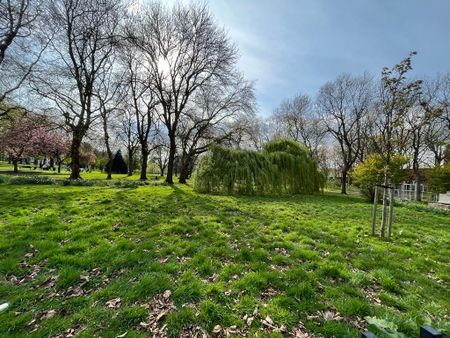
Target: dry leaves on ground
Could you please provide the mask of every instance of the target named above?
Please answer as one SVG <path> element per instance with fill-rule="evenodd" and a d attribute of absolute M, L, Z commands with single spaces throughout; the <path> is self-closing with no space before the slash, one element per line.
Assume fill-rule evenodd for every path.
<path fill-rule="evenodd" d="M 171 299 L 171 290 L 167 290 L 162 294 L 158 295 L 152 299 L 152 301 L 144 306 L 145 308 L 149 309 L 149 316 L 147 321 L 139 324 L 140 328 L 146 330 L 150 330 L 154 337 L 166 337 L 166 325 L 159 327 L 159 322 L 170 312 L 176 308 L 174 303 Z"/>
<path fill-rule="evenodd" d="M 112 299 L 106 302 L 106 306 L 109 308 L 119 308 L 121 305 L 121 298 L 116 298 Z"/>

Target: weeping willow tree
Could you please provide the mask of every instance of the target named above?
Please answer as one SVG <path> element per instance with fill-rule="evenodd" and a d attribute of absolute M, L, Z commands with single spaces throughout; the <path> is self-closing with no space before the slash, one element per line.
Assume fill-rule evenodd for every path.
<path fill-rule="evenodd" d="M 212 193 L 239 194 L 313 194 L 322 188 L 325 181 L 323 175 L 319 172 L 317 164 L 309 155 L 308 151 L 297 142 L 287 139 L 279 139 L 270 142 L 265 145 L 262 151 L 257 151 L 226 148 L 218 146 L 213 146 L 209 154 L 202 158 L 197 168 L 194 183 L 194 189 L 199 192 Z"/>

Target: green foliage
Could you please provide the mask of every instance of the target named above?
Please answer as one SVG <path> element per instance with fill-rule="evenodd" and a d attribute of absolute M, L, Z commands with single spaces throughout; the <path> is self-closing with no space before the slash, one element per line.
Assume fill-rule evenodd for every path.
<path fill-rule="evenodd" d="M 430 173 L 429 176 L 429 185 L 432 190 L 437 192 L 444 193 L 448 191 L 450 191 L 450 163 L 448 163 L 442 167 L 439 166 L 434 168 Z"/>
<path fill-rule="evenodd" d="M 248 336 L 270 337 L 272 332 L 261 321 L 268 315 L 278 328 L 284 324 L 289 335 L 303 322 L 310 336 L 337 337 L 358 337 L 362 317 L 369 316 L 380 318 L 396 326 L 396 331 L 410 337 L 417 335 L 419 326 L 426 323 L 448 334 L 450 326 L 445 317 L 448 307 L 448 287 L 450 272 L 448 265 L 448 215 L 429 209 L 400 204 L 396 209 L 396 225 L 391 241 L 387 242 L 371 236 L 367 217 L 373 208 L 358 197 L 329 193 L 304 196 L 223 196 L 198 194 L 187 185 L 160 186 L 140 186 L 135 189 L 122 189 L 113 185 L 83 187 L 56 185 L 4 185 L 0 186 L 0 263 L 0 304 L 9 303 L 11 307 L 0 313 L 0 337 L 19 337 L 30 335 L 30 321 L 40 318 L 31 336 L 44 337 L 62 334 L 72 327 L 80 337 L 114 337 L 127 333 L 127 337 L 149 336 L 150 331 L 140 328 L 140 321 L 148 324 L 154 297 L 161 297 L 166 289 L 173 293 L 168 300 L 177 306 L 159 319 L 159 327 L 166 326 L 168 337 L 177 337 L 198 327 L 212 337 L 211 330 L 218 324 L 224 329 L 234 325 L 240 330 L 247 326 L 242 320 L 256 310 L 259 314 L 250 325 Z M 326 319 L 323 314 L 339 312 L 342 320 Z M 105 303 L 119 297 L 121 306 L 110 308 Z M 42 316 L 50 310 L 57 312 L 51 319 Z M 380 330 L 371 324 L 370 329 L 383 336 Z M 25 281 L 17 284 L 14 279 Z"/>
<path fill-rule="evenodd" d="M 55 184 L 55 180 L 51 177 L 40 175 L 31 175 L 29 176 L 13 176 L 9 178 L 8 183 L 11 185 L 26 185 L 30 184 L 35 185 L 50 185 Z"/>
<path fill-rule="evenodd" d="M 365 319 L 369 325 L 373 326 L 374 327 L 381 332 L 389 337 L 394 338 L 406 338 L 407 336 L 402 333 L 397 331 L 398 327 L 393 323 L 384 319 L 383 319 L 375 317 L 366 316 Z"/>
<path fill-rule="evenodd" d="M 112 161 L 111 168 L 112 172 L 118 174 L 127 174 L 128 170 L 127 164 L 126 163 L 122 155 L 121 150 L 118 150 L 115 155 Z M 105 169 L 111 164 L 108 162 L 105 167 Z"/>
<path fill-rule="evenodd" d="M 383 183 L 384 177 L 384 162 L 381 156 L 377 154 L 371 154 L 366 160 L 366 161 L 356 166 L 352 174 L 354 183 L 360 190 L 363 196 L 365 196 L 368 200 L 373 201 L 375 192 L 375 185 Z M 401 168 L 408 162 L 403 156 L 397 155 L 392 158 L 390 168 L 389 168 L 391 184 L 400 184 L 405 175 L 405 170 Z"/>
<path fill-rule="evenodd" d="M 213 193 L 259 195 L 264 194 L 311 194 L 319 191 L 323 186 L 325 181 L 323 176 L 319 171 L 316 163 L 309 155 L 306 149 L 296 142 L 288 139 L 279 139 L 270 142 L 265 145 L 262 151 L 257 151 L 227 148 L 216 146 L 212 147 L 211 153 L 203 158 L 200 162 L 195 175 L 194 188 L 197 192 Z"/>

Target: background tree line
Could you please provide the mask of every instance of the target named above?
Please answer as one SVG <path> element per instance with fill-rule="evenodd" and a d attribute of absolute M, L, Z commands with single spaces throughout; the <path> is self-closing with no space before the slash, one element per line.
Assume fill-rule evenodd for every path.
<path fill-rule="evenodd" d="M 148 162 L 154 162 L 168 183 L 173 183 L 175 170 L 183 184 L 189 178 L 199 157 L 214 144 L 261 149 L 265 142 L 281 136 L 289 137 L 305 145 L 325 173 L 333 168 L 339 171 L 342 193 L 346 193 L 350 174 L 357 164 L 366 162 L 373 154 L 382 160 L 384 183 L 389 184 L 392 158 L 405 155 L 418 183 L 422 180 L 420 168 L 424 164 L 438 167 L 443 164 L 450 135 L 450 73 L 422 80 L 409 78 L 414 52 L 392 68 L 383 69 L 380 76 L 342 74 L 322 86 L 315 97 L 303 94 L 287 99 L 267 118 L 258 118 L 253 86 L 237 69 L 238 50 L 224 29 L 218 27 L 206 5 L 180 4 L 169 7 L 158 1 L 137 5 L 123 1 L 67 0 L 32 1 L 28 0 L 0 0 L 0 116 L 3 132 L 1 151 L 11 154 L 6 142 L 14 138 L 5 133 L 18 125 L 26 126 L 14 111 L 45 116 L 47 131 L 57 130 L 66 145 L 65 159 L 70 162 L 71 178 L 80 178 L 80 167 L 83 163 L 83 145 L 90 143 L 111 179 L 114 155 L 120 148 L 125 155 L 129 176 L 139 167 L 141 180 L 147 180 Z"/>
<path fill-rule="evenodd" d="M 422 80 L 408 77 L 408 73 L 412 68 L 412 59 L 415 53 L 411 54 L 394 67 L 383 69 L 379 78 L 366 73 L 361 75 L 341 74 L 336 79 L 323 85 L 314 99 L 305 93 L 283 101 L 268 119 L 258 122 L 266 126 L 258 128 L 269 130 L 269 137 L 288 136 L 304 144 L 320 164 L 324 170 L 337 169 L 341 180 L 341 193 L 346 193 L 350 173 L 357 164 L 364 163 L 373 156 L 378 157 L 382 168 L 386 172 L 378 183 L 390 184 L 392 158 L 400 155 L 405 161 L 400 161 L 397 157 L 394 162 L 401 163 L 412 170 L 417 190 L 424 178 L 421 167 L 441 167 L 449 155 L 450 133 L 450 74 L 440 75 Z"/>
<path fill-rule="evenodd" d="M 87 139 L 95 139 L 90 143 L 100 146 L 100 139 L 108 158 L 107 163 L 112 163 L 115 148 L 126 148 L 130 168 L 138 150 L 140 153 L 141 179 L 146 180 L 147 164 L 151 156 L 158 157 L 157 161 L 168 183 L 172 183 L 176 164 L 180 169 L 180 182 L 185 182 L 190 175 L 196 159 L 213 143 L 233 143 L 255 114 L 253 87 L 236 69 L 237 49 L 224 30 L 216 25 L 206 5 L 177 5 L 169 7 L 157 2 L 140 5 L 130 4 L 123 1 L 65 0 L 53 0 L 37 4 L 24 0 L 12 0 L 1 2 L 1 22 L 2 79 L 9 74 L 11 60 L 19 60 L 26 73 L 12 89 L 2 85 L 1 112 L 3 118 L 8 117 L 10 107 L 22 106 L 33 112 L 52 117 L 52 121 L 69 135 L 71 141 L 69 153 L 72 179 L 80 178 L 81 152 L 82 144 Z M 19 55 L 17 49 L 23 44 L 38 56 L 30 62 Z M 111 178 L 111 169 L 107 166 L 108 178 Z"/>

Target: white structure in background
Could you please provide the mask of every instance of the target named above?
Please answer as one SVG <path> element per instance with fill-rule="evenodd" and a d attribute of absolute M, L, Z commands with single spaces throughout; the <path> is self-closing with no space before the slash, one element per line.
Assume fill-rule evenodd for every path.
<path fill-rule="evenodd" d="M 398 188 L 394 190 L 394 196 L 401 200 L 415 200 L 415 193 L 416 181 L 410 182 L 403 182 Z M 432 193 L 428 191 L 426 184 L 421 183 L 420 186 L 421 201 L 436 202 L 437 200 L 437 195 Z"/>
<path fill-rule="evenodd" d="M 450 191 L 446 191 L 448 192 L 446 193 L 439 194 L 439 196 L 438 203 L 448 205 L 450 208 Z"/>

